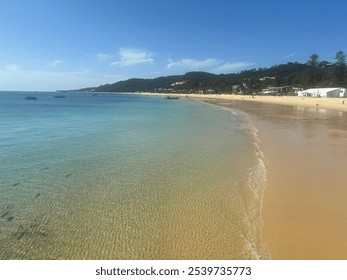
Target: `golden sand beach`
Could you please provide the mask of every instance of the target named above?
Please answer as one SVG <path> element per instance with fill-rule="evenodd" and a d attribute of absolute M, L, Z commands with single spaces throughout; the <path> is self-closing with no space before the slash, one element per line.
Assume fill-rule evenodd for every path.
<path fill-rule="evenodd" d="M 292 97 L 267 97 L 251 98 L 259 102 L 249 102 L 246 98 L 237 100 L 237 96 L 229 99 L 210 99 L 209 102 L 223 106 L 239 109 L 248 114 L 258 131 L 258 135 L 262 142 L 261 147 L 264 153 L 267 172 L 267 187 L 265 191 L 262 215 L 264 222 L 264 238 L 269 247 L 273 259 L 347 259 L 347 244 L 345 240 L 347 233 L 347 190 L 346 186 L 347 178 L 346 166 L 347 152 L 347 115 L 342 99 L 303 99 Z M 336 109 L 329 110 L 323 108 Z"/>

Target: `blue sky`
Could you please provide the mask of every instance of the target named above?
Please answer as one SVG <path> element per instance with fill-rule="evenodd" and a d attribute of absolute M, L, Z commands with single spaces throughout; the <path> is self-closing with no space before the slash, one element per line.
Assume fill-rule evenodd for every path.
<path fill-rule="evenodd" d="M 340 50 L 347 51 L 347 0 L 316 1 L 304 0 L 279 1 L 271 0 L 179 0 L 172 1 L 152 0 L 0 0 L 0 90 L 42 90 L 73 89 L 110 83 L 135 77 L 148 78 L 178 74 L 183 74 L 190 71 L 205 71 L 213 73 L 232 73 L 253 68 L 266 67 L 291 61 L 306 62 L 311 54 L 317 53 L 321 60 L 334 61 L 335 53 Z"/>

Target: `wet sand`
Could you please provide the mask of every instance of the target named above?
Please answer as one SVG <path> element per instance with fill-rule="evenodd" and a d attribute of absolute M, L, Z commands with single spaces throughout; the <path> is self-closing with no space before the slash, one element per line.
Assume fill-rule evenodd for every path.
<path fill-rule="evenodd" d="M 262 142 L 261 147 L 264 153 L 267 172 L 267 187 L 265 191 L 262 215 L 264 222 L 264 238 L 269 247 L 273 259 L 347 259 L 347 166 L 347 113 L 336 110 L 330 110 L 300 106 L 281 105 L 273 103 L 251 102 L 244 100 L 219 99 L 209 99 L 209 102 L 223 106 L 235 108 L 247 113 L 258 130 L 258 135 Z M 330 101 L 326 99 L 315 99 L 321 101 Z"/>

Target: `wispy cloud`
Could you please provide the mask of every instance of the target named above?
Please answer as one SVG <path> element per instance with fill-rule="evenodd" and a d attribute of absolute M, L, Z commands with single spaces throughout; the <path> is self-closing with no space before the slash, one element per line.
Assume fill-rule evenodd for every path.
<path fill-rule="evenodd" d="M 62 63 L 64 62 L 61 60 L 55 60 L 49 63 L 47 64 L 52 67 L 56 67 Z"/>
<path fill-rule="evenodd" d="M 191 69 L 204 69 L 215 66 L 221 63 L 222 63 L 222 61 L 212 58 L 208 58 L 204 60 L 198 60 L 187 58 L 188 59 L 183 59 L 175 60 L 169 59 L 169 61 L 166 67 L 166 69 L 170 69 L 176 67 L 183 67 Z"/>
<path fill-rule="evenodd" d="M 119 52 L 120 60 L 112 62 L 111 63 L 110 65 L 115 66 L 113 65 L 129 66 L 139 64 L 153 64 L 154 62 L 154 53 L 148 52 L 144 50 L 140 49 L 128 48 L 121 48 Z"/>
<path fill-rule="evenodd" d="M 229 72 L 233 71 L 240 70 L 247 68 L 247 67 L 255 65 L 255 63 L 241 62 L 238 62 L 234 63 L 226 63 L 220 66 L 216 69 L 217 72 L 221 72 L 221 73 L 225 72 Z"/>
<path fill-rule="evenodd" d="M 111 60 L 114 56 L 112 54 L 102 53 L 97 53 L 94 55 L 97 60 L 101 62 L 108 61 L 106 60 Z"/>
<path fill-rule="evenodd" d="M 298 52 L 293 52 L 288 55 L 282 57 L 279 59 L 283 60 L 293 57 L 298 54 L 296 53 Z"/>
<path fill-rule="evenodd" d="M 5 66 L 5 70 L 10 71 L 18 71 L 20 70 L 20 66 L 16 64 L 10 64 Z"/>

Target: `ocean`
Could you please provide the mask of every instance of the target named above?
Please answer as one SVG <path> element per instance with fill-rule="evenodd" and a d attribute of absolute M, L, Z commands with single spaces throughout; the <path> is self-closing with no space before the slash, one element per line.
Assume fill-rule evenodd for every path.
<path fill-rule="evenodd" d="M 162 97 L 125 94 L 64 93 L 65 98 L 54 98 L 55 92 L 0 92 L 0 259 L 256 259 L 268 257 L 266 247 L 262 240 L 262 228 L 261 209 L 263 192 L 266 185 L 266 172 L 255 129 L 248 118 L 240 112 L 184 98 L 177 100 L 166 100 Z M 27 94 L 36 96 L 38 100 L 25 100 Z"/>

